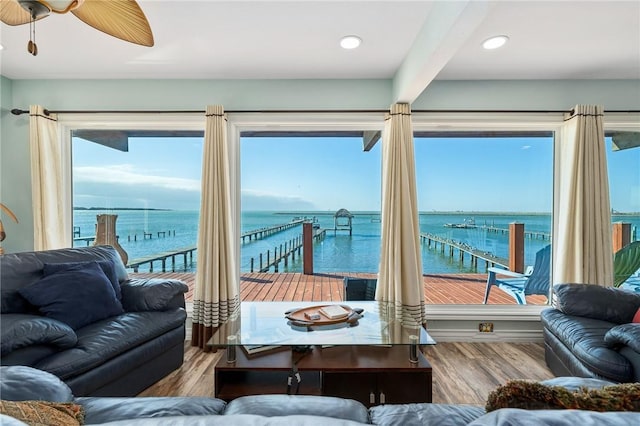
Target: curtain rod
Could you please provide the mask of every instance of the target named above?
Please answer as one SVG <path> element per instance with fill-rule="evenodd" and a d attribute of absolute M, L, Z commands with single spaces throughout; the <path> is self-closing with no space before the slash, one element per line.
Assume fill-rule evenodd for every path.
<path fill-rule="evenodd" d="M 205 114 L 205 110 L 52 110 L 44 109 L 45 115 L 54 114 L 154 114 Z M 423 110 L 419 109 L 410 111 L 413 113 L 541 113 L 568 113 L 573 114 L 574 110 L 480 110 L 458 109 L 445 109 Z M 228 110 L 224 113 L 388 113 L 390 110 L 368 109 L 361 110 Z M 640 113 L 640 110 L 605 110 L 606 113 Z M 29 110 L 15 108 L 10 111 L 14 115 L 28 114 Z"/>

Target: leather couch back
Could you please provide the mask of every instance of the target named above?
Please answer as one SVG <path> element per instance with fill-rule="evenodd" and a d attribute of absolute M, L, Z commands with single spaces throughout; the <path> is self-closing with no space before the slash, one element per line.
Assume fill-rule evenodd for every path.
<path fill-rule="evenodd" d="M 568 315 L 584 317 L 620 324 L 631 322 L 636 312 L 640 307 L 640 295 L 618 288 L 597 286 L 599 285 L 565 283 L 567 284 L 556 284 L 553 289 L 557 297 L 557 309 Z"/>
<path fill-rule="evenodd" d="M 26 252 L 7 254 L 0 256 L 1 313 L 19 313 L 28 312 L 32 309 L 25 299 L 18 293 L 18 289 L 31 285 L 42 277 L 42 271 L 44 263 L 54 263 L 77 262 L 99 260 L 109 260 L 114 262 L 117 277 L 120 282 L 127 280 L 128 275 L 124 265 L 117 251 L 112 246 L 94 246 L 90 247 L 70 248 L 33 252 Z"/>

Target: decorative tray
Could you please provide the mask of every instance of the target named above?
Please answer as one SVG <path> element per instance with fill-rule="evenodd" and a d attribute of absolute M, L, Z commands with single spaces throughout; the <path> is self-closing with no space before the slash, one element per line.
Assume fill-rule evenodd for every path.
<path fill-rule="evenodd" d="M 355 310 L 346 305 L 335 304 L 331 305 L 324 304 L 292 310 L 285 312 L 285 317 L 291 321 L 294 325 L 307 326 L 319 326 L 336 324 L 346 322 L 356 321 L 361 318 L 362 309 Z M 335 312 L 333 316 L 327 315 L 327 311 L 330 315 L 331 310 L 338 310 L 342 308 L 339 312 Z"/>

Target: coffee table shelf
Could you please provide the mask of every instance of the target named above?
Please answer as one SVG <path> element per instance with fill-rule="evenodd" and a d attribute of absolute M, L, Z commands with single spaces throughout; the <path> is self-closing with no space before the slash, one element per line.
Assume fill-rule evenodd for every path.
<path fill-rule="evenodd" d="M 329 347 L 313 346 L 311 351 L 305 354 L 296 352 L 284 351 L 255 356 L 248 358 L 241 348 L 236 348 L 236 361 L 228 364 L 225 352 L 215 367 L 215 396 L 228 401 L 244 395 L 287 393 L 287 381 L 292 365 L 292 359 L 297 361 L 297 366 L 302 378 L 299 388 L 299 393 L 309 395 L 325 395 L 351 398 L 359 401 L 367 406 L 388 403 L 432 402 L 432 367 L 421 352 L 417 363 L 409 362 L 407 345 L 385 346 L 360 346 L 335 346 Z"/>

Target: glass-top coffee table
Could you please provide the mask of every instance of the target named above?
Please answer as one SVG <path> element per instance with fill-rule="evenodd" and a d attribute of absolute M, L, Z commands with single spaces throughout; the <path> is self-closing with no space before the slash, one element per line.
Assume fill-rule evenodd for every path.
<path fill-rule="evenodd" d="M 383 303 L 372 301 L 348 301 L 344 302 L 243 302 L 239 310 L 216 331 L 208 343 L 213 348 L 227 348 L 215 367 L 215 396 L 227 400 L 246 395 L 272 393 L 298 393 L 347 397 L 361 401 L 368 406 L 384 403 L 431 402 L 431 366 L 420 350 L 420 346 L 435 344 L 428 332 L 408 315 L 398 315 L 394 309 Z M 342 305 L 348 314 L 347 318 L 332 320 L 321 314 L 319 322 L 312 320 L 322 306 Z"/>

